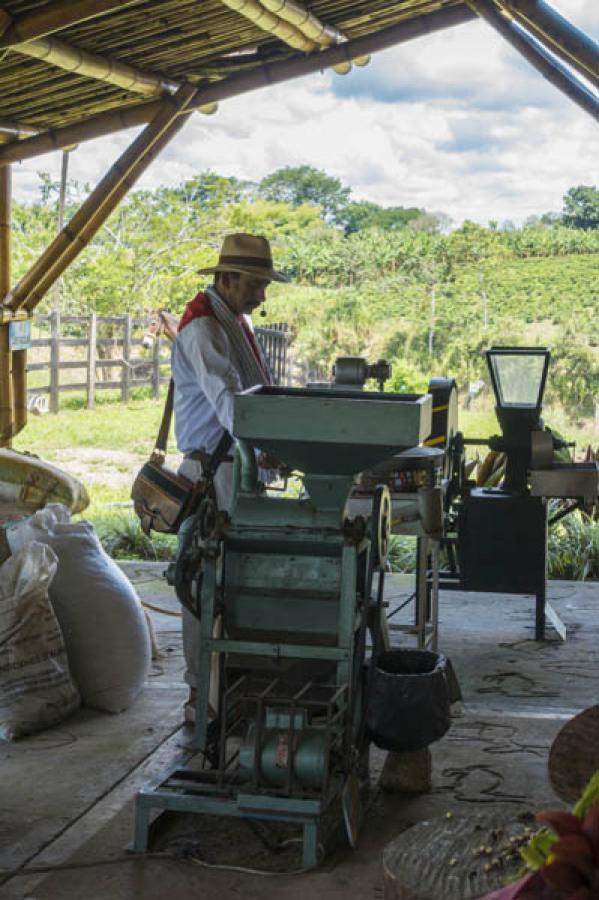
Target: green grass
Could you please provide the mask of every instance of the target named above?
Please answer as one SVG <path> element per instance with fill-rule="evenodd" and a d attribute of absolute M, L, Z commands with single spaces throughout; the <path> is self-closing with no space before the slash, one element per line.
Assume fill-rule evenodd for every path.
<path fill-rule="evenodd" d="M 133 399 L 127 404 L 117 403 L 115 397 L 106 397 L 106 393 L 97 397 L 96 406 L 93 410 L 86 410 L 83 402 L 72 396 L 62 404 L 59 415 L 30 416 L 27 426 L 14 440 L 14 449 L 25 450 L 43 455 L 46 451 L 79 447 L 88 447 L 126 450 L 133 453 L 149 454 L 154 444 L 163 411 L 164 395 L 159 400 L 145 399 Z"/>

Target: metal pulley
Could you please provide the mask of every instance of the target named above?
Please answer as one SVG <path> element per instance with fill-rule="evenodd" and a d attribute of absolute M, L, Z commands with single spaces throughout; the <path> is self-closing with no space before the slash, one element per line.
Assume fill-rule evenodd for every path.
<path fill-rule="evenodd" d="M 389 488 L 385 485 L 379 485 L 374 491 L 371 524 L 371 531 L 373 562 L 373 569 L 383 569 L 387 561 L 392 525 L 392 508 Z"/>
<path fill-rule="evenodd" d="M 391 375 L 391 365 L 383 358 L 370 365 L 365 358 L 357 357 L 338 357 L 333 367 L 333 374 L 336 385 L 354 386 L 361 389 L 367 380 L 373 379 L 378 382 L 379 390 L 383 390 L 384 383 Z"/>
<path fill-rule="evenodd" d="M 197 514 L 197 535 L 201 543 L 215 539 L 218 520 L 218 510 L 215 501 L 209 496 L 205 496 L 200 503 Z"/>
<path fill-rule="evenodd" d="M 175 562 L 170 565 L 167 571 L 167 580 L 174 586 L 178 598 L 182 605 L 197 618 L 200 619 L 200 609 L 197 600 L 201 583 L 204 557 L 217 555 L 223 514 L 219 512 L 215 500 L 207 493 L 201 500 L 196 513 L 188 518 L 182 523 L 178 536 L 178 546 Z"/>

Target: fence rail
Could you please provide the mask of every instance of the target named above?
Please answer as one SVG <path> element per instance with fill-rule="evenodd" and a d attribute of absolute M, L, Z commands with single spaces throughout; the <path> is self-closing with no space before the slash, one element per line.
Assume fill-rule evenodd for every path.
<path fill-rule="evenodd" d="M 45 371 L 49 373 L 48 385 L 27 388 L 30 405 L 39 395 L 48 394 L 50 412 L 58 413 L 60 405 L 60 394 L 65 391 L 85 391 L 87 409 L 94 408 L 97 390 L 119 389 L 121 402 L 128 402 L 132 388 L 149 385 L 155 398 L 159 396 L 160 386 L 170 380 L 170 342 L 158 335 L 151 351 L 142 356 L 140 350 L 147 320 L 129 316 L 97 316 L 94 312 L 86 316 L 62 316 L 57 310 L 49 315 L 35 317 L 36 325 L 47 325 L 50 335 L 31 340 L 31 348 L 49 349 L 49 359 L 28 363 L 28 372 Z M 262 346 L 270 367 L 275 383 L 284 383 L 287 366 L 288 329 L 286 324 L 280 323 L 264 328 L 256 328 L 255 333 Z M 65 381 L 60 374 L 70 370 L 85 370 L 85 380 Z M 110 336 L 101 336 L 100 332 L 108 327 L 113 331 Z M 120 370 L 117 378 L 113 377 L 113 369 Z M 81 336 L 73 336 L 72 330 L 79 331 Z M 66 349 L 71 358 L 64 359 Z M 63 333 L 65 329 L 71 330 L 71 335 Z"/>

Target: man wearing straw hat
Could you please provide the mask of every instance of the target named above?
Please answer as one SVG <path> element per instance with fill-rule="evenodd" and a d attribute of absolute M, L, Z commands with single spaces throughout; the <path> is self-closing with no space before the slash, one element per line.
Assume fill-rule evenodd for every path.
<path fill-rule="evenodd" d="M 266 289 L 271 281 L 286 282 L 287 278 L 273 268 L 270 245 L 266 238 L 242 233 L 225 236 L 217 265 L 200 270 L 200 274 L 214 274 L 214 283 L 198 294 L 186 307 L 180 322 L 172 354 L 172 373 L 175 387 L 174 396 L 175 430 L 178 448 L 185 456 L 178 472 L 194 482 L 201 476 L 203 461 L 215 451 L 232 428 L 234 394 L 258 384 L 269 384 L 271 379 L 267 362 L 257 342 L 247 317 L 264 302 Z M 200 623 L 184 608 L 183 613 L 183 642 L 187 668 L 186 678 L 191 690 L 190 700 L 186 705 L 186 721 L 193 721 Z M 219 466 L 214 481 L 218 508 L 228 510 L 232 499 L 232 462 L 228 459 Z M 270 461 L 258 459 L 267 467 Z"/>

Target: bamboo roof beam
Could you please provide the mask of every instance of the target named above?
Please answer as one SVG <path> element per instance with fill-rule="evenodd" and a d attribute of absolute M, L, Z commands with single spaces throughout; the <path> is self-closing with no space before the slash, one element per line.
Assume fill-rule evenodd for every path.
<path fill-rule="evenodd" d="M 176 83 L 133 67 L 112 58 L 83 50 L 52 37 L 47 37 L 12 45 L 11 50 L 27 56 L 32 57 L 73 73 L 112 84 L 130 91 L 148 96 L 158 96 L 168 92 L 173 92 L 179 87 Z"/>
<path fill-rule="evenodd" d="M 260 4 L 275 15 L 297 27 L 305 36 L 323 48 L 347 41 L 346 36 L 334 28 L 323 23 L 314 15 L 294 0 L 259 0 Z M 339 74 L 346 74 L 351 68 L 351 63 L 343 63 L 332 67 Z M 363 66 L 368 64 L 370 60 L 369 54 L 351 60 L 358 65 Z"/>
<path fill-rule="evenodd" d="M 599 87 L 599 45 L 592 39 L 562 16 L 543 0 L 500 0 L 502 9 L 565 61 L 591 82 L 595 87 Z"/>
<path fill-rule="evenodd" d="M 4 305 L 13 311 L 23 308 L 31 312 L 68 266 L 89 242 L 124 196 L 152 161 L 180 129 L 191 114 L 190 104 L 196 90 L 191 84 L 184 84 L 175 96 L 164 100 L 160 105 L 160 109 L 147 126 L 124 152 L 84 202 L 76 213 L 13 289 L 5 296 Z"/>
<path fill-rule="evenodd" d="M 320 45 L 306 36 L 302 31 L 289 22 L 268 11 L 258 0 L 220 0 L 224 5 L 242 15 L 262 30 L 279 38 L 285 43 L 295 49 L 310 52 L 317 49 Z"/>
<path fill-rule="evenodd" d="M 260 0 L 261 5 L 273 14 L 297 27 L 301 32 L 320 46 L 327 46 L 344 41 L 344 36 L 336 29 L 323 23 L 312 13 L 307 10 L 294 0 Z"/>
<path fill-rule="evenodd" d="M 58 2 L 50 2 L 28 13 L 13 17 L 5 10 L 0 9 L 0 48 L 9 47 L 14 44 L 37 39 L 51 33 L 93 18 L 124 9 L 140 2 L 140 0 L 58 0 Z"/>
<path fill-rule="evenodd" d="M 0 145 L 0 167 L 12 161 L 20 161 L 69 146 L 129 128 L 147 124 L 160 109 L 162 102 L 158 100 L 132 107 L 98 114 L 78 123 L 53 129 L 28 138 Z"/>
<path fill-rule="evenodd" d="M 325 25 L 313 15 L 292 0 L 220 0 L 224 5 L 240 14 L 267 33 L 274 35 L 293 48 L 307 52 L 342 42 L 344 37 L 336 30 Z M 346 60 L 331 67 L 339 74 L 347 74 L 351 69 L 351 61 Z M 364 64 L 369 60 L 362 58 L 359 64 Z"/>
<path fill-rule="evenodd" d="M 594 118 L 599 121 L 599 98 L 590 90 L 536 40 L 532 37 L 520 26 L 502 14 L 492 0 L 466 0 L 469 6 L 482 18 L 496 30 L 550 82 Z"/>
<path fill-rule="evenodd" d="M 465 6 L 455 6 L 410 19 L 372 34 L 362 36 L 309 55 L 261 66 L 198 89 L 190 107 L 194 109 L 248 92 L 316 72 L 328 66 L 385 49 L 439 30 L 474 20 L 477 14 Z M 82 122 L 57 128 L 23 140 L 0 145 L 0 167 L 12 161 L 28 159 L 44 153 L 112 133 L 119 130 L 144 124 L 151 120 L 161 105 L 158 100 L 129 108 L 98 114 Z"/>

